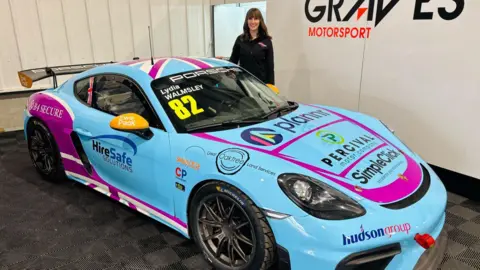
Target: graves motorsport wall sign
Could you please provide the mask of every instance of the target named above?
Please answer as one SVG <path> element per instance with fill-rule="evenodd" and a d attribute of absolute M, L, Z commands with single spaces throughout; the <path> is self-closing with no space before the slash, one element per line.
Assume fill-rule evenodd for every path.
<path fill-rule="evenodd" d="M 309 22 L 316 24 L 322 21 L 327 23 L 336 22 L 349 22 L 353 20 L 359 21 L 363 16 L 367 16 L 367 21 L 374 22 L 374 28 L 378 26 L 397 5 L 401 0 L 356 0 L 352 1 L 338 0 L 328 0 L 316 1 L 306 0 L 304 8 L 305 15 Z M 413 20 L 434 20 L 434 14 L 431 10 L 436 10 L 436 12 L 441 19 L 448 21 L 458 18 L 463 12 L 465 5 L 465 0 L 448 0 L 453 2 L 446 7 L 438 6 L 438 1 L 422 0 L 414 0 L 415 4 L 412 16 Z M 361 26 L 357 27 L 325 26 L 320 26 L 316 25 L 308 27 L 308 36 L 327 38 L 370 38 L 372 27 Z M 310 2 L 326 3 L 322 5 L 314 4 Z M 352 7 L 350 3 L 354 3 Z"/>

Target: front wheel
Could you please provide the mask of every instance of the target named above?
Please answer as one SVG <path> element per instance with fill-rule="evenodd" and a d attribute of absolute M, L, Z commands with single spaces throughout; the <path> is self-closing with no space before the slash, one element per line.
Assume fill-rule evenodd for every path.
<path fill-rule="evenodd" d="M 272 232 L 262 211 L 241 191 L 231 185 L 220 182 L 212 182 L 201 187 L 195 195 L 190 205 L 189 218 L 194 241 L 203 252 L 207 260 L 217 269 L 229 270 L 260 269 L 265 270 L 270 268 L 275 260 L 275 240 Z"/>

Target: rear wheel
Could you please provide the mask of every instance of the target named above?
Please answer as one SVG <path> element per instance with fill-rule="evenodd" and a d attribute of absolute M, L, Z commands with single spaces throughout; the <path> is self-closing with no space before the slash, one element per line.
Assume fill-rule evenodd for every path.
<path fill-rule="evenodd" d="M 217 269 L 233 270 L 254 269 L 269 269 L 275 260 L 275 242 L 273 234 L 262 211 L 243 193 L 236 188 L 228 184 L 220 182 L 211 182 L 200 188 L 192 200 L 190 205 L 189 218 L 192 229 L 193 238 L 198 246 L 203 252 L 207 260 Z"/>
<path fill-rule="evenodd" d="M 27 129 L 28 149 L 33 165 L 43 178 L 49 181 L 56 182 L 64 179 L 65 174 L 57 145 L 51 133 L 44 123 L 38 119 L 34 119 L 28 123 Z"/>

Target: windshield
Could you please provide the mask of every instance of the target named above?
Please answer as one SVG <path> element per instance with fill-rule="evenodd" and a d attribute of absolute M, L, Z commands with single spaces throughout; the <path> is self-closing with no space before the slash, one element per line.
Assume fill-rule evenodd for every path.
<path fill-rule="evenodd" d="M 223 67 L 176 74 L 156 79 L 152 83 L 152 88 L 164 109 L 167 113 L 178 132 L 187 132 L 207 128 L 218 128 L 223 129 L 237 127 L 233 125 L 228 126 L 227 123 L 238 123 L 243 120 L 245 125 L 267 120 L 269 115 L 280 108 L 289 107 L 289 103 L 275 93 L 265 84 L 249 73 L 238 67 Z"/>

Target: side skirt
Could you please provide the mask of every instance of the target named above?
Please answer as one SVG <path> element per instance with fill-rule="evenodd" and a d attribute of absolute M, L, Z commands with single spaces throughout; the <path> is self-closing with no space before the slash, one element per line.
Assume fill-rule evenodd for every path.
<path fill-rule="evenodd" d="M 92 179 L 76 173 L 66 170 L 66 174 L 69 179 L 73 180 L 93 189 L 107 196 L 112 199 L 121 203 L 136 211 L 157 221 L 167 226 L 183 235 L 185 238 L 190 239 L 188 228 L 180 228 L 174 225 L 176 223 L 169 218 L 156 211 L 150 207 L 143 204 L 134 199 L 133 197 L 119 190 L 117 194 L 110 192 L 109 188 L 105 185 L 98 182 Z"/>

